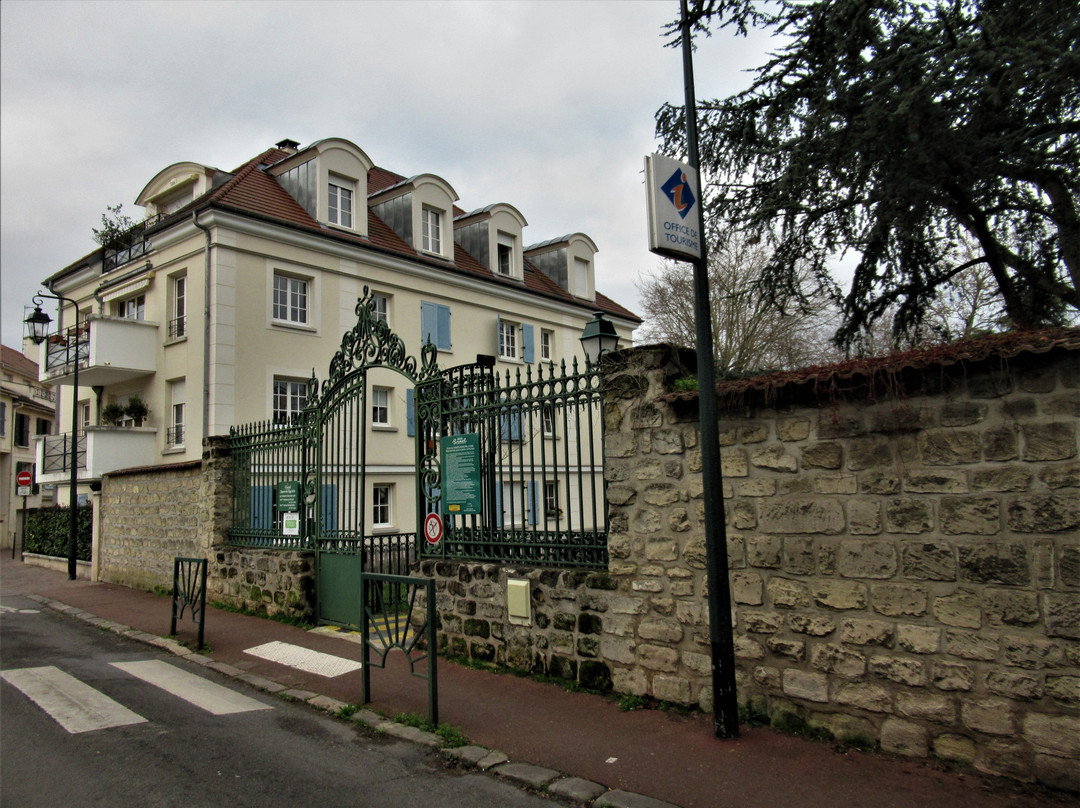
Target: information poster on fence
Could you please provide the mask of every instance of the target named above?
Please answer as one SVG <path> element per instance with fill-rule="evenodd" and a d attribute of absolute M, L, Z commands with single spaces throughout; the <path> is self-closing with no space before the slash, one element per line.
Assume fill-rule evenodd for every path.
<path fill-rule="evenodd" d="M 479 434 L 464 434 L 444 437 L 440 439 L 440 448 L 443 506 L 444 512 L 454 515 L 481 513 L 482 493 L 480 466 Z"/>

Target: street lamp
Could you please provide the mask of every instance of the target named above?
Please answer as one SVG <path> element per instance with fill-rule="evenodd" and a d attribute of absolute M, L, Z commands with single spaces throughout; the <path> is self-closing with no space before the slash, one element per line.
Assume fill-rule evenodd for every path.
<path fill-rule="evenodd" d="M 60 296 L 40 292 L 32 298 L 36 310 L 25 320 L 30 332 L 30 339 L 37 345 L 41 345 L 47 337 L 51 318 L 41 310 L 42 299 L 51 299 L 72 304 L 75 314 L 75 344 L 71 429 L 68 561 L 68 574 L 70 580 L 77 580 L 77 496 L 78 474 L 77 464 L 78 454 L 77 440 L 78 430 L 79 345 L 79 315 L 76 301 Z"/>
<path fill-rule="evenodd" d="M 595 311 L 592 319 L 585 325 L 580 339 L 588 364 L 595 364 L 603 354 L 617 350 L 619 341 L 614 325 L 609 321 L 605 319 L 603 312 Z"/>

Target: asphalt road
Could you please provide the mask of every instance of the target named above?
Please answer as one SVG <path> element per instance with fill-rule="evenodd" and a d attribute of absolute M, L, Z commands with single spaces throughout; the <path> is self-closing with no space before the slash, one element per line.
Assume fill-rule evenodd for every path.
<path fill-rule="evenodd" d="M 0 804 L 4 808 L 49 808 L 67 805 L 145 808 L 153 806 L 273 808 L 277 806 L 391 806 L 395 808 L 552 806 L 552 802 L 485 775 L 447 768 L 438 754 L 418 745 L 372 735 L 369 731 L 242 685 L 168 654 L 44 609 L 28 599 L 14 594 L 0 600 Z M 80 707 L 85 687 L 117 704 L 116 719 L 110 701 Z"/>

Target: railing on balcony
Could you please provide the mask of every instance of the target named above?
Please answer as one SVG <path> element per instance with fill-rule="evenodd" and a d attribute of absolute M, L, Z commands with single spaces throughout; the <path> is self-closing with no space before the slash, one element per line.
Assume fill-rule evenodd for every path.
<path fill-rule="evenodd" d="M 64 434 L 45 436 L 42 458 L 42 473 L 55 473 L 70 472 L 71 442 L 71 433 L 62 433 Z M 78 469 L 85 469 L 87 465 L 87 438 L 85 432 L 78 435 L 76 446 L 76 460 Z"/>
<path fill-rule="evenodd" d="M 86 324 L 77 329 L 69 328 L 65 333 L 52 336 L 46 341 L 46 372 L 71 365 L 77 360 L 81 367 L 85 367 L 89 360 L 90 349 L 89 334 L 90 325 Z"/>
<path fill-rule="evenodd" d="M 168 447 L 173 447 L 182 446 L 184 443 L 184 426 L 181 424 L 180 424 L 167 428 L 166 435 L 166 439 Z"/>
<path fill-rule="evenodd" d="M 164 218 L 163 214 L 151 217 L 135 225 L 112 241 L 104 250 L 103 257 L 103 272 L 107 272 L 142 257 L 152 250 L 152 245 L 146 237 L 145 231 L 150 226 L 159 222 Z"/>
<path fill-rule="evenodd" d="M 31 385 L 30 388 L 32 397 L 49 402 L 55 402 L 56 398 L 55 394 L 51 389 Z"/>
<path fill-rule="evenodd" d="M 168 324 L 168 339 L 177 339 L 186 335 L 186 316 L 182 316 L 170 320 Z"/>

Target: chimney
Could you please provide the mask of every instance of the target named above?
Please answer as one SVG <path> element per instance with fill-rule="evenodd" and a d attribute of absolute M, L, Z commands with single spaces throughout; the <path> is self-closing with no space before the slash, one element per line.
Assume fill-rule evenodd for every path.
<path fill-rule="evenodd" d="M 289 152 L 294 153 L 298 150 L 299 142 L 286 138 L 275 144 L 278 148 Z"/>

